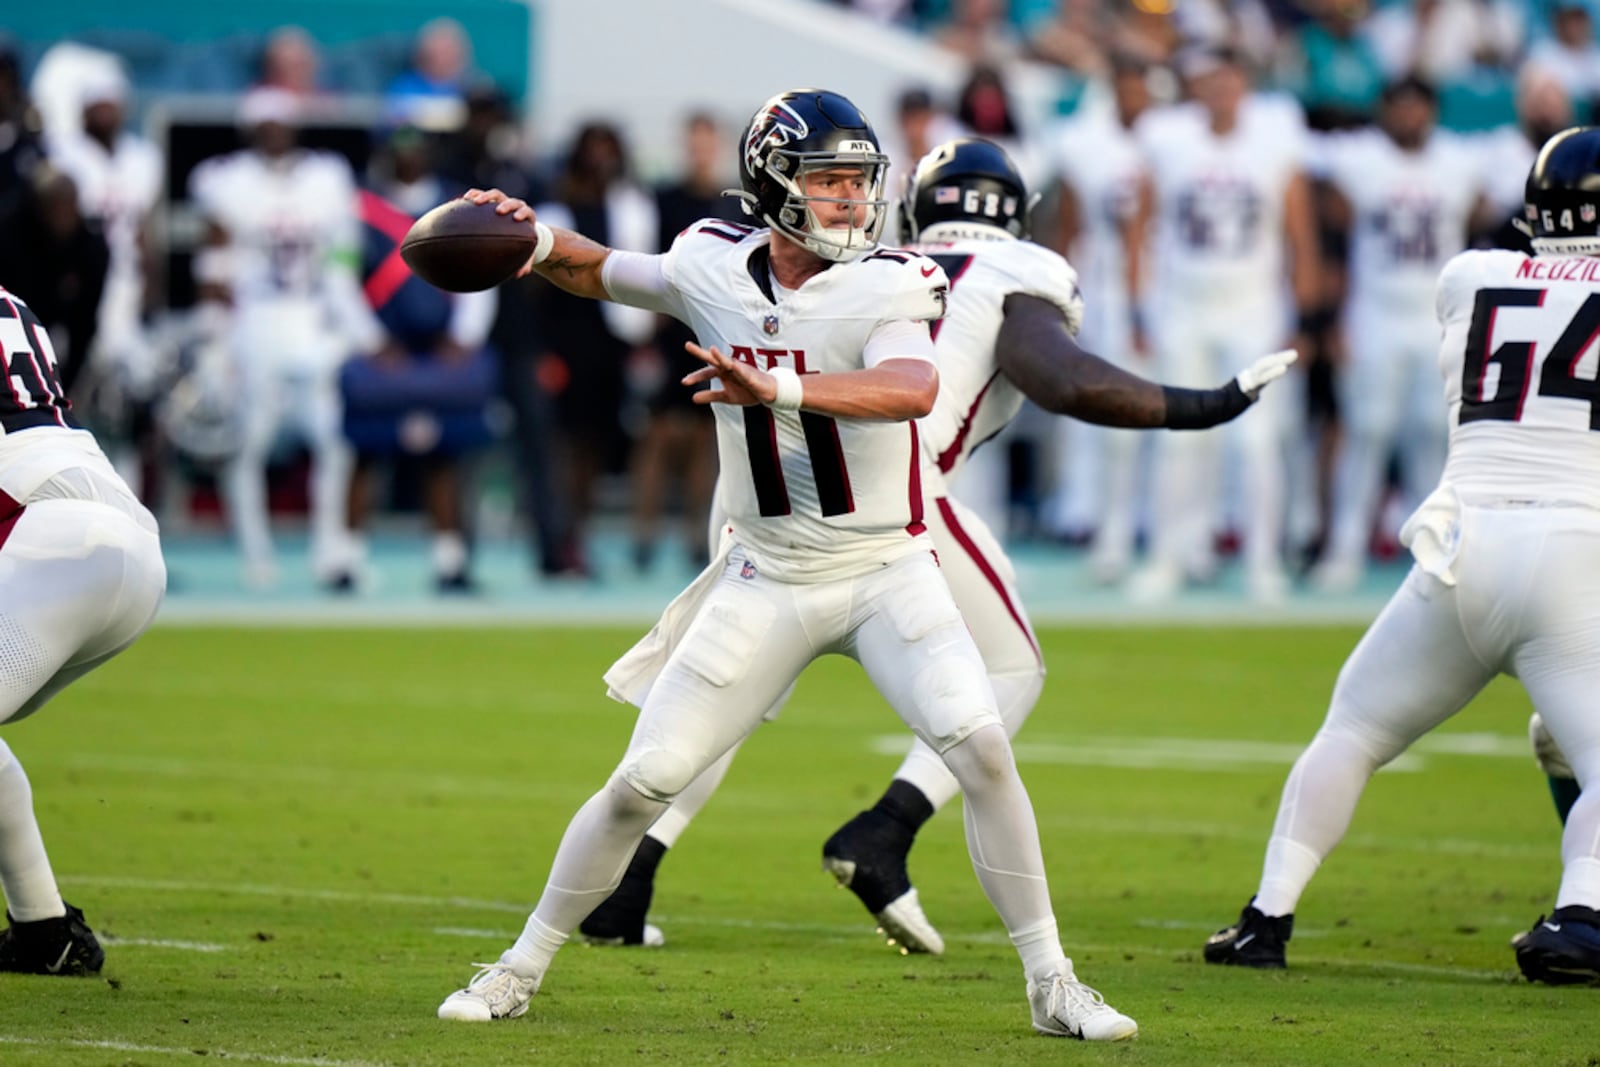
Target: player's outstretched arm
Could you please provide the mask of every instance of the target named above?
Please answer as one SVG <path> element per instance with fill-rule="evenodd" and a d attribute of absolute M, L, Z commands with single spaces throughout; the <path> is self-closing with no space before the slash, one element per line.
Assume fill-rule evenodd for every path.
<path fill-rule="evenodd" d="M 769 372 L 729 357 L 714 347 L 708 349 L 690 341 L 684 348 L 708 365 L 682 378 L 683 385 L 694 386 L 717 378 L 721 387 L 696 392 L 694 399 L 698 404 L 729 403 L 741 406 L 763 404 L 778 410 L 804 410 L 837 417 L 899 421 L 922 417 L 931 411 L 938 392 L 938 373 L 933 363 L 919 359 L 888 359 L 868 369 L 800 376 L 784 367 Z"/>
<path fill-rule="evenodd" d="M 517 278 L 536 272 L 562 289 L 579 296 L 602 300 L 613 299 L 602 282 L 601 267 L 612 250 L 573 231 L 538 223 L 532 207 L 520 199 L 509 197 L 498 189 L 482 190 L 473 189 L 464 194 L 465 198 L 479 204 L 495 203 L 497 212 L 529 224 L 536 231 L 538 243 L 528 262 L 518 271 Z"/>
<path fill-rule="evenodd" d="M 1282 375 L 1297 356 L 1291 349 L 1264 357 L 1232 381 L 1217 389 L 1201 390 L 1166 387 L 1120 369 L 1080 347 L 1070 333 L 1062 310 L 1053 303 L 1027 294 L 1013 293 L 1005 298 L 1003 322 L 996 341 L 996 355 L 1000 369 L 1027 396 L 1046 410 L 1098 424 L 1128 428 L 1202 429 L 1232 420 L 1252 404 L 1264 386 Z"/>

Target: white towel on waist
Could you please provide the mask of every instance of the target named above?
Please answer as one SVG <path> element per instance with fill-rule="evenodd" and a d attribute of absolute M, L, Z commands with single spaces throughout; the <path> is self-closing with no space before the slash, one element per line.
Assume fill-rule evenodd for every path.
<path fill-rule="evenodd" d="M 651 687 L 696 616 L 703 601 L 725 569 L 734 544 L 731 527 L 724 526 L 717 552 L 697 578 L 669 604 L 653 628 L 609 668 L 604 677 L 610 699 L 641 707 Z"/>

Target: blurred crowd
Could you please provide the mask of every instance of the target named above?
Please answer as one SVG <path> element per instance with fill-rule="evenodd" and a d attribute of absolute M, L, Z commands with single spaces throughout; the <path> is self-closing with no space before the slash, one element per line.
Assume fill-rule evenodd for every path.
<path fill-rule="evenodd" d="M 367 113 L 330 87 L 319 42 L 292 26 L 264 38 L 248 90 L 231 96 L 228 136 L 196 161 L 136 130 L 124 56 L 62 42 L 25 71 L 16 52 L 0 51 L 0 283 L 27 299 L 51 330 L 74 404 L 148 502 L 172 525 L 220 517 L 237 541 L 244 580 L 259 588 L 278 581 L 273 519 L 305 520 L 316 578 L 333 593 L 358 593 L 372 578 L 365 542 L 376 520 L 401 511 L 425 517 L 439 591 L 470 592 L 485 462 L 512 483 L 533 570 L 547 577 L 588 577 L 596 516 L 627 529 L 636 569 L 702 560 L 716 464 L 709 417 L 682 390 L 684 327 L 640 311 L 572 298 L 533 278 L 485 294 L 446 295 L 408 274 L 397 248 L 412 219 L 470 187 L 496 186 L 538 205 L 540 217 L 619 248 L 658 252 L 695 218 L 737 215 L 734 137 L 721 110 L 684 115 L 676 168 L 648 181 L 631 160 L 622 119 L 584 124 L 568 143 L 535 151 L 516 101 L 477 74 L 463 28 L 443 18 L 425 26 Z M 961 488 L 1013 537 L 1090 546 L 1095 576 L 1157 596 L 1214 575 L 1220 558 L 1242 546 L 1257 594 L 1272 599 L 1302 570 L 1317 589 L 1351 589 L 1372 555 L 1392 553 L 1399 520 L 1437 476 L 1445 434 L 1426 276 L 1468 244 L 1516 244 L 1523 178 L 1537 148 L 1554 130 L 1593 119 L 1600 96 L 1600 49 L 1588 0 L 1131 0 L 834 0 L 862 17 L 905 26 L 968 61 L 969 76 L 956 94 L 908 84 L 895 114 L 875 117 L 899 177 L 933 144 L 970 131 L 1012 150 L 1039 195 L 1032 234 L 1078 266 L 1088 304 L 1087 347 L 1148 376 L 1198 385 L 1213 318 L 1227 342 L 1301 347 L 1301 391 L 1271 436 L 1222 442 L 1215 457 L 1029 416 L 986 448 Z M 1219 297 L 1211 259 L 1261 230 L 1271 302 Z M 1060 74 L 1060 116 L 1026 121 L 1007 80 L 1022 59 Z M 1266 201 L 1226 173 L 1280 175 Z M 1208 282 L 1185 299 L 1169 280 L 1187 264 Z"/>

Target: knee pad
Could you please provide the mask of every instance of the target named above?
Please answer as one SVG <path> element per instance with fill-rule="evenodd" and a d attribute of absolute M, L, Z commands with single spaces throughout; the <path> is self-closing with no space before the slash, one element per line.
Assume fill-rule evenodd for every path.
<path fill-rule="evenodd" d="M 646 798 L 661 803 L 668 803 L 686 788 L 695 778 L 697 771 L 687 758 L 664 749 L 654 748 L 627 755 L 616 776 L 634 791 Z"/>
<path fill-rule="evenodd" d="M 1016 774 L 1016 765 L 1009 741 L 1003 728 L 987 726 L 978 730 L 944 754 L 947 765 L 960 782 L 964 790 L 970 790 L 975 783 L 1001 781 Z"/>

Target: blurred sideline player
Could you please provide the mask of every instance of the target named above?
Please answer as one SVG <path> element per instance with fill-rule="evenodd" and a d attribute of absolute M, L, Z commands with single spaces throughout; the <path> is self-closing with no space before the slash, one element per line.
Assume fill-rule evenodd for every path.
<path fill-rule="evenodd" d="M 1147 113 L 1136 127 L 1153 182 L 1152 217 L 1139 225 L 1155 224 L 1149 292 L 1136 292 L 1131 299 L 1147 313 L 1162 379 L 1192 387 L 1242 370 L 1257 355 L 1298 333 L 1293 306 L 1306 311 L 1317 303 L 1317 250 L 1308 184 L 1301 170 L 1306 134 L 1298 106 L 1290 99 L 1252 93 L 1240 57 L 1229 49 L 1203 49 L 1184 56 L 1181 65 L 1194 101 Z M 1187 580 L 1209 581 L 1218 569 L 1212 542 L 1224 497 L 1219 450 L 1224 441 L 1237 446 L 1244 529 L 1247 591 L 1257 601 L 1281 601 L 1289 587 L 1282 556 L 1286 506 L 1287 453 L 1302 389 L 1274 389 L 1260 411 L 1228 433 L 1158 441 L 1150 561 L 1136 576 L 1131 591 L 1144 600 L 1174 595 Z M 1293 279 L 1294 302 L 1285 301 L 1284 277 Z"/>
<path fill-rule="evenodd" d="M 1391 453 L 1399 449 L 1405 510 L 1413 510 L 1439 480 L 1448 432 L 1438 397 L 1436 359 L 1440 332 L 1428 298 L 1442 267 L 1465 246 L 1469 222 L 1481 203 L 1478 152 L 1450 133 L 1436 130 L 1437 97 L 1429 84 L 1413 78 L 1391 83 L 1382 94 L 1377 127 L 1323 139 L 1318 160 L 1330 186 L 1334 212 L 1350 232 L 1349 287 L 1344 313 L 1344 357 L 1339 377 L 1342 436 L 1337 468 L 1328 552 L 1312 574 L 1313 585 L 1326 592 L 1346 592 L 1358 585 L 1364 573 L 1369 539 L 1378 514 Z"/>
<path fill-rule="evenodd" d="M 331 580 L 347 568 L 350 549 L 344 526 L 345 497 L 353 460 L 341 430 L 337 373 L 351 351 L 377 351 L 383 334 L 365 301 L 356 275 L 359 223 L 354 176 L 342 156 L 297 148 L 295 128 L 302 106 L 293 94 L 281 89 L 255 89 L 241 103 L 240 121 L 252 140 L 249 148 L 202 162 L 190 177 L 190 194 L 209 224 L 206 243 L 193 266 L 204 313 L 226 332 L 233 355 L 244 427 L 242 448 L 226 463 L 222 481 L 230 518 L 244 558 L 246 582 L 257 587 L 271 586 L 277 578 L 266 497 L 266 470 L 280 432 L 290 428 L 305 439 L 312 453 L 311 518 L 311 563 L 320 580 Z"/>
<path fill-rule="evenodd" d="M 919 421 L 929 508 L 927 521 L 944 578 L 981 653 L 1003 722 L 1013 736 L 1036 705 L 1046 670 L 1008 559 L 996 538 L 973 511 L 948 495 L 945 487 L 977 446 L 1002 431 L 1029 398 L 1048 411 L 1122 427 L 1199 429 L 1227 421 L 1246 411 L 1261 388 L 1287 370 L 1293 352 L 1262 357 L 1230 384 L 1211 390 L 1169 389 L 1129 374 L 1079 347 L 1073 336 L 1084 313 L 1075 272 L 1061 256 L 1026 239 L 1028 193 L 1018 169 L 998 145 L 975 137 L 940 144 L 916 166 L 901 214 L 916 251 L 943 265 L 951 281 L 950 312 L 934 329 L 941 388 L 933 411 Z M 823 845 L 824 866 L 878 918 L 888 936 L 907 951 L 942 953 L 943 941 L 924 915 L 905 866 L 918 829 L 961 788 L 933 750 L 918 740 L 877 804 L 848 822 Z M 658 860 L 719 783 L 732 752 L 688 789 L 649 831 L 619 890 L 582 928 L 594 938 L 633 943 L 658 942 L 661 936 L 644 922 Z"/>
<path fill-rule="evenodd" d="M 1600 331 L 1600 127 L 1562 131 L 1540 150 L 1528 177 L 1525 212 L 1535 255 L 1503 250 L 1465 252 L 1448 263 L 1437 284 L 1437 310 L 1444 332 L 1439 361 L 1452 423 L 1447 463 L 1439 486 L 1406 523 L 1401 535 L 1416 560 L 1409 576 L 1347 660 L 1337 681 L 1326 721 L 1287 777 L 1258 889 L 1236 923 L 1211 937 L 1203 951 L 1208 962 L 1281 969 L 1299 898 L 1322 861 L 1342 838 L 1368 778 L 1421 736 L 1450 717 L 1502 672 L 1519 679 L 1582 788 L 1600 775 L 1600 721 L 1593 713 L 1593 695 L 1600 686 L 1600 570 L 1593 565 L 1600 542 L 1600 391 L 1596 385 Z M 1516 955 L 1525 977 L 1555 983 L 1600 981 L 1600 795 L 1583 790 L 1569 814 L 1563 838 L 1563 873 L 1553 913 L 1517 940 Z"/>
<path fill-rule="evenodd" d="M 695 329 L 704 366 L 683 384 L 719 383 L 698 395 L 716 413 L 723 502 L 730 516 L 716 559 L 605 677 L 613 693 L 641 706 L 633 737 L 614 775 L 572 818 L 544 891 L 517 943 L 439 1006 L 441 1018 L 481 1022 L 524 1014 L 556 952 L 585 917 L 612 893 L 647 829 L 685 787 L 747 735 L 813 659 L 832 652 L 856 658 L 904 721 L 942 756 L 965 790 L 968 840 L 974 870 L 1021 958 L 1033 1028 L 1046 1035 L 1101 1040 L 1130 1039 L 1138 1026 L 1078 979 L 1060 944 L 1031 803 L 1017 770 L 981 657 L 940 573 L 927 534 L 916 418 L 931 410 L 940 385 L 927 323 L 943 316 L 948 280 L 938 264 L 915 253 L 876 249 L 887 206 L 881 191 L 888 160 L 864 115 L 838 94 L 810 89 L 778 94 L 756 111 L 741 144 L 742 198 L 764 230 L 709 219 L 693 226 L 663 255 L 615 251 L 540 223 L 529 267 L 580 296 L 619 300 L 677 317 Z M 533 223 L 533 211 L 517 200 L 502 200 L 501 210 Z M 504 196 L 495 191 L 468 195 L 488 203 Z"/>
<path fill-rule="evenodd" d="M 147 285 L 156 267 L 150 247 L 150 217 L 161 197 L 164 165 L 161 151 L 143 137 L 124 127 L 128 83 L 116 60 L 108 54 L 103 65 L 86 68 L 81 75 L 82 129 L 46 133 L 49 159 L 75 182 L 83 215 L 99 224 L 109 249 L 109 266 L 99 308 L 98 327 L 85 378 L 96 401 L 85 416 L 104 439 L 114 433 L 121 440 L 109 445 L 120 472 L 145 499 L 153 499 L 152 487 L 143 485 L 145 472 L 155 473 L 159 460 L 151 406 L 161 368 L 143 322 L 147 306 Z M 69 379 L 66 383 L 84 413 L 83 387 Z"/>
<path fill-rule="evenodd" d="M 68 685 L 128 647 L 149 626 L 164 595 L 166 575 L 155 519 L 117 474 L 91 434 L 79 428 L 62 385 L 48 334 L 24 302 L 0 287 L 0 345 L 10 388 L 0 391 L 0 665 L 0 724 L 17 721 L 35 712 Z M 0 740 L 0 883 L 7 905 L 8 928 L 0 934 L 0 971 L 42 974 L 91 974 L 99 971 L 105 956 L 79 909 L 62 901 L 34 814 L 30 781 L 10 748 Z"/>
<path fill-rule="evenodd" d="M 1081 340 L 1085 347 L 1125 370 L 1144 369 L 1150 360 L 1140 312 L 1129 296 L 1147 263 L 1142 236 L 1134 227 L 1144 200 L 1150 195 L 1145 162 L 1132 130 L 1151 104 L 1147 64 L 1130 56 L 1115 56 L 1111 67 L 1111 105 L 1076 116 L 1059 131 L 1052 149 L 1061 181 L 1061 230 L 1056 247 L 1080 269 L 1085 305 Z M 1055 528 L 1059 531 L 1094 528 L 1089 564 L 1095 580 L 1109 584 L 1120 580 L 1131 563 L 1137 524 L 1139 435 L 1095 426 L 1086 421 L 1071 421 L 1057 428 L 1062 451 L 1057 469 L 1066 473 Z"/>

